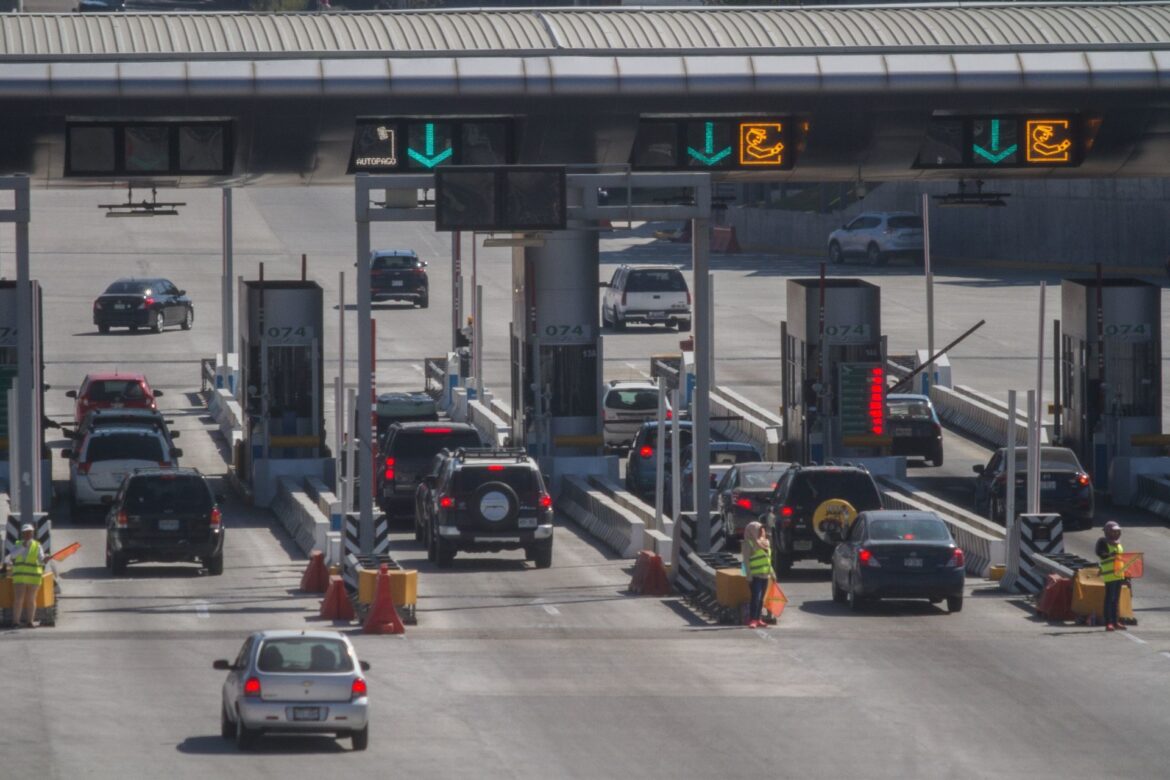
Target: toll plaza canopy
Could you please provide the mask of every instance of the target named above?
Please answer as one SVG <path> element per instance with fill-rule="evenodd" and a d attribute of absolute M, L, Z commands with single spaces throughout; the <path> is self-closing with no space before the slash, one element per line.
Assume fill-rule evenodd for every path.
<path fill-rule="evenodd" d="M 966 4 L 862 7 L 485 10 L 296 14 L 211 13 L 183 14 L 134 13 L 0 16 L 0 173 L 29 172 L 35 185 L 74 186 L 147 177 L 176 187 L 263 183 L 345 183 L 365 159 L 377 161 L 370 172 L 395 171 L 416 129 L 424 168 L 460 160 L 439 158 L 444 135 L 461 129 L 436 125 L 437 117 L 507 119 L 504 161 L 626 164 L 650 169 L 709 168 L 735 179 L 909 178 L 971 175 L 1170 176 L 1170 2 L 1097 4 Z M 390 145 L 383 154 L 360 156 L 355 147 L 362 132 Z M 738 133 L 752 140 L 747 152 L 719 157 Z M 430 119 L 429 128 L 388 121 L 405 117 Z"/>

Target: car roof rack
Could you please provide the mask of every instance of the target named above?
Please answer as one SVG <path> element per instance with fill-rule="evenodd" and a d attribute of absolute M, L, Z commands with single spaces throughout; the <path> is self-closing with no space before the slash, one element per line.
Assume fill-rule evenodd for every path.
<path fill-rule="evenodd" d="M 462 448 L 455 450 L 454 457 L 461 462 L 477 459 L 492 460 L 513 460 L 518 463 L 526 462 L 529 457 L 527 450 L 523 448 Z"/>

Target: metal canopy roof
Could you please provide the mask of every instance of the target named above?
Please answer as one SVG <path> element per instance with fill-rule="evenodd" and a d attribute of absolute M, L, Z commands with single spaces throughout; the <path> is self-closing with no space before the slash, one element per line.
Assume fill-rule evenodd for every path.
<path fill-rule="evenodd" d="M 250 58 L 452 55 L 517 55 L 530 54 L 656 56 L 666 53 L 813 53 L 933 51 L 1170 49 L 1170 3 L 1012 4 L 859 7 L 494 10 L 300 14 L 209 13 L 183 14 L 153 13 L 0 15 L 0 61 L 59 61 L 69 59 L 135 58 L 164 59 L 246 56 Z"/>

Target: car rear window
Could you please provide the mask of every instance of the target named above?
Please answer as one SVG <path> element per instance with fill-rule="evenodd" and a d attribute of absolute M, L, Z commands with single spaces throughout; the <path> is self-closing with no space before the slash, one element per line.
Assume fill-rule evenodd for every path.
<path fill-rule="evenodd" d="M 374 258 L 371 266 L 372 270 L 408 270 L 417 267 L 418 261 L 416 258 L 408 256 L 379 256 Z"/>
<path fill-rule="evenodd" d="M 455 475 L 455 481 L 456 489 L 460 492 L 470 492 L 489 482 L 503 482 L 507 484 L 520 494 L 536 492 L 537 486 L 534 472 L 530 467 L 518 465 L 513 466 L 505 465 L 484 465 L 480 466 L 462 468 Z"/>
<path fill-rule="evenodd" d="M 195 475 L 152 475 L 133 478 L 127 487 L 124 499 L 124 505 L 128 512 L 153 513 L 173 509 L 195 512 L 211 510 L 213 503 L 211 494 L 203 479 Z"/>
<path fill-rule="evenodd" d="M 890 229 L 912 229 L 923 230 L 923 223 L 921 218 L 917 216 L 893 216 L 888 218 L 887 223 Z"/>
<path fill-rule="evenodd" d="M 310 671 L 315 672 L 349 672 L 354 670 L 354 663 L 344 642 L 335 639 L 303 637 L 292 637 L 266 640 L 260 647 L 257 666 L 261 672 L 272 673 L 288 672 L 295 673 Z"/>
<path fill-rule="evenodd" d="M 1041 468 L 1070 468 L 1080 470 L 1081 466 L 1073 451 L 1066 449 L 1041 449 Z M 1017 470 L 1026 470 L 1027 464 L 1026 448 L 1017 448 L 1016 457 Z"/>
<path fill-rule="evenodd" d="M 930 518 L 882 518 L 869 520 L 868 531 L 870 539 L 881 541 L 892 541 L 896 540 L 909 541 L 915 540 L 928 541 L 951 541 L 949 530 L 942 520 Z"/>
<path fill-rule="evenodd" d="M 402 430 L 394 436 L 390 454 L 396 457 L 419 458 L 428 460 L 444 448 L 452 450 L 459 448 L 482 448 L 483 443 L 476 431 L 445 428 L 438 426 L 432 429 Z"/>
<path fill-rule="evenodd" d="M 609 409 L 628 411 L 651 411 L 657 409 L 658 395 L 656 391 L 648 389 L 612 389 L 605 395 L 605 407 Z"/>
<path fill-rule="evenodd" d="M 866 474 L 853 471 L 835 471 L 807 472 L 796 475 L 789 498 L 790 502 L 797 506 L 812 510 L 828 499 L 842 499 L 849 502 L 857 511 L 881 508 L 881 499 L 871 478 Z"/>
<path fill-rule="evenodd" d="M 111 284 L 105 291 L 106 294 L 144 294 L 152 287 L 152 283 L 141 281 L 124 282 L 120 281 Z"/>
<path fill-rule="evenodd" d="M 709 450 L 710 464 L 730 464 L 754 462 L 758 462 L 763 459 L 757 452 L 748 450 Z"/>
<path fill-rule="evenodd" d="M 640 438 L 637 447 L 648 445 L 655 447 L 657 446 L 657 426 L 650 426 L 641 430 L 639 434 Z M 683 427 L 679 429 L 679 438 L 680 446 L 684 451 L 692 444 L 692 429 Z M 668 424 L 665 428 L 665 449 L 669 452 L 672 448 L 672 437 L 671 428 Z"/>
<path fill-rule="evenodd" d="M 112 460 L 132 460 L 149 461 L 158 463 L 168 460 L 164 455 L 161 441 L 157 436 L 132 434 L 127 433 L 98 436 L 90 439 L 86 449 L 85 461 L 91 463 Z"/>
<path fill-rule="evenodd" d="M 627 292 L 683 292 L 687 290 L 685 279 L 678 270 L 637 270 L 630 273 L 626 288 Z"/>
<path fill-rule="evenodd" d="M 105 402 L 142 400 L 147 397 L 145 390 L 137 380 L 99 380 L 91 382 L 86 392 L 86 397 L 91 401 Z"/>
<path fill-rule="evenodd" d="M 747 471 L 741 472 L 741 485 L 746 488 L 759 489 L 774 488 L 776 483 L 787 469 L 785 467 L 773 470 L 765 471 Z"/>
<path fill-rule="evenodd" d="M 888 404 L 888 415 L 891 420 L 932 420 L 931 405 L 921 401 L 913 401 L 891 400 Z"/>

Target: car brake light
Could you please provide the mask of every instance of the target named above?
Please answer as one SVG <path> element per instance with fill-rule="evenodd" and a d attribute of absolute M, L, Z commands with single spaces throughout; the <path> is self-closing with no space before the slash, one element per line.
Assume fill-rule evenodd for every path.
<path fill-rule="evenodd" d="M 1082 472 L 1077 474 L 1075 478 L 1076 483 L 1081 486 L 1088 486 L 1090 483 L 1090 478 L 1087 474 Z"/>
<path fill-rule="evenodd" d="M 128 526 L 128 514 L 124 511 L 118 511 L 116 518 L 116 525 L 123 528 Z"/>
<path fill-rule="evenodd" d="M 213 507 L 210 514 L 209 522 L 212 527 L 220 527 L 222 520 L 222 513 L 218 507 Z"/>
<path fill-rule="evenodd" d="M 691 295 L 688 289 L 686 292 L 686 300 L 688 307 L 691 303 Z"/>
<path fill-rule="evenodd" d="M 154 304 L 156 300 L 152 297 L 147 296 L 144 300 L 144 305 L 146 306 L 150 306 Z"/>
<path fill-rule="evenodd" d="M 781 516 L 785 518 L 790 518 L 794 515 L 794 511 L 790 506 L 785 506 L 781 508 Z"/>
<path fill-rule="evenodd" d="M 548 509 L 552 507 L 552 501 L 551 497 L 547 494 L 541 494 L 539 499 L 539 503 L 540 507 L 544 509 Z"/>
<path fill-rule="evenodd" d="M 448 427 L 428 427 L 423 429 L 423 433 L 427 435 L 439 435 L 452 433 L 452 429 Z"/>
<path fill-rule="evenodd" d="M 488 471 L 497 472 L 503 471 L 506 468 L 502 465 L 498 464 L 492 464 L 487 466 Z"/>
<path fill-rule="evenodd" d="M 385 462 L 384 477 L 385 480 L 393 480 L 395 477 L 395 473 L 394 469 L 395 459 L 391 457 L 387 457 Z"/>
<path fill-rule="evenodd" d="M 642 458 L 647 459 L 651 458 L 654 453 L 653 447 L 646 445 L 639 450 L 639 454 Z"/>
<path fill-rule="evenodd" d="M 880 567 L 880 563 L 870 549 L 862 548 L 858 551 L 858 561 L 860 565 L 871 567 Z"/>
<path fill-rule="evenodd" d="M 948 565 L 955 568 L 965 568 L 965 557 L 961 548 L 956 548 L 953 553 Z"/>
<path fill-rule="evenodd" d="M 355 678 L 351 685 L 351 699 L 354 699 L 366 696 L 368 690 L 366 681 L 362 678 Z"/>
<path fill-rule="evenodd" d="M 245 697 L 254 698 L 259 698 L 261 695 L 261 684 L 258 678 L 252 677 L 247 679 L 244 685 L 244 693 Z"/>
<path fill-rule="evenodd" d="M 448 509 L 454 507 L 455 502 L 452 496 L 442 496 L 439 500 L 439 505 L 441 508 Z"/>
<path fill-rule="evenodd" d="M 673 418 L 673 414 L 671 409 L 667 409 L 665 413 L 665 418 L 666 420 L 670 420 Z"/>
<path fill-rule="evenodd" d="M 736 506 L 746 510 L 751 510 L 753 507 L 753 501 L 749 498 L 738 498 L 735 502 Z"/>

